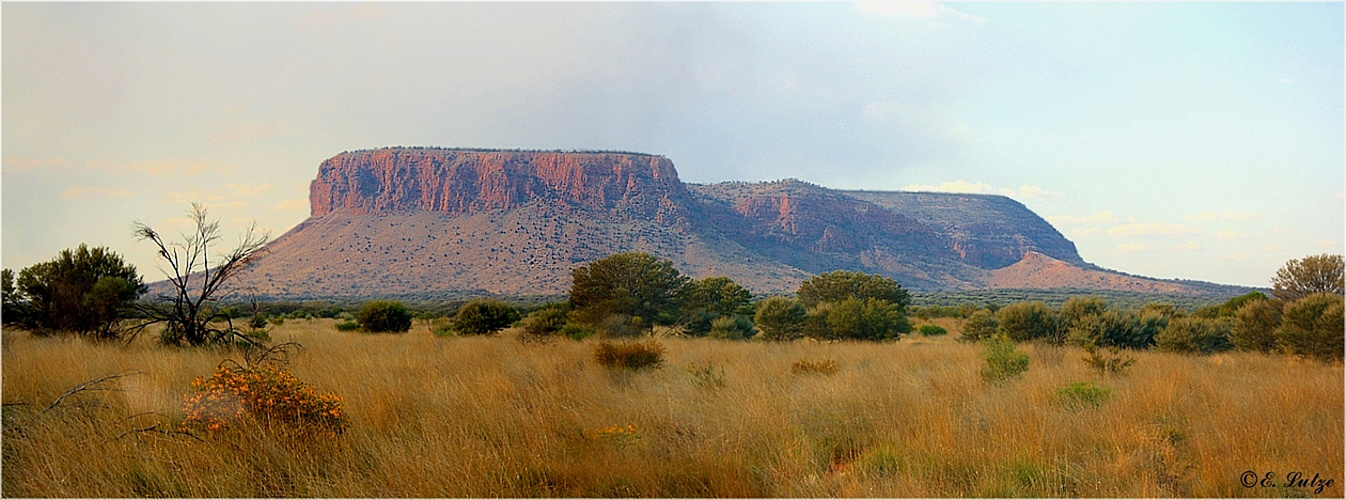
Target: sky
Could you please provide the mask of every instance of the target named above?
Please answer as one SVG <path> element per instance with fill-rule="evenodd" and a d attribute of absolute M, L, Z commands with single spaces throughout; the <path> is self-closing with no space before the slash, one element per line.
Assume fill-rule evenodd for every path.
<path fill-rule="evenodd" d="M 277 237 L 309 216 L 308 187 L 321 161 L 343 151 L 396 145 L 545 149 L 614 149 L 666 155 L 686 182 L 755 181 L 796 178 L 833 188 L 997 193 L 1015 198 L 1056 226 L 1090 263 L 1135 274 L 1264 287 L 1287 259 L 1344 251 L 1343 3 L 899 3 L 453 3 L 208 3 L 4 3 L 0 8 L 0 261 L 16 271 L 83 243 L 110 247 L 152 281 L 161 280 L 151 243 L 135 240 L 130 227 L 138 220 L 169 234 L 189 228 L 185 213 L 193 201 L 203 203 L 222 223 L 225 244 L 233 243 L 251 221 Z"/>

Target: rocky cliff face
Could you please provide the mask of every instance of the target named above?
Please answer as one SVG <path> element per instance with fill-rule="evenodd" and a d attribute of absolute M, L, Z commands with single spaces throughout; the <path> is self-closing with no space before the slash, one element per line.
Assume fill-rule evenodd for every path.
<path fill-rule="evenodd" d="M 369 215 L 426 211 L 452 215 L 466 214 L 495 209 L 511 209 L 539 199 L 621 217 L 645 217 L 670 223 L 684 216 L 691 197 L 678 178 L 671 161 L 664 157 L 638 154 L 482 151 L 435 149 L 388 149 L 341 154 L 322 163 L 309 191 L 313 217 L 334 213 Z"/>
<path fill-rule="evenodd" d="M 405 295 L 443 297 L 488 293 L 525 295 L 565 293 L 573 267 L 621 251 L 644 251 L 669 259 L 692 277 L 727 276 L 758 293 L 790 292 L 811 275 L 841 268 L 886 275 L 915 290 L 1074 286 L 1133 289 L 1153 286 L 1144 278 L 1115 279 L 1081 260 L 1072 243 L 1025 206 L 1002 196 L 834 190 L 794 180 L 760 183 L 682 184 L 668 158 L 636 153 L 566 153 L 417 148 L 393 148 L 340 154 L 322 163 L 311 188 L 312 217 L 273 242 L 255 264 L 239 276 L 238 286 L 259 295 L 284 298 Z"/>

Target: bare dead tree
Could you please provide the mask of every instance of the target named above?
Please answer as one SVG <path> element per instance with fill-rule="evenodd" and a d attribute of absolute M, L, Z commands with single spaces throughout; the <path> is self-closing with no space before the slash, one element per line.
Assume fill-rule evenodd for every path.
<path fill-rule="evenodd" d="M 229 295 L 222 287 L 258 256 L 269 237 L 268 233 L 257 233 L 254 221 L 235 247 L 219 254 L 212 266 L 211 251 L 220 240 L 219 220 L 209 220 L 207 210 L 198 203 L 193 203 L 187 214 L 196 226 L 191 233 L 181 233 L 182 241 L 166 241 L 161 234 L 142 222 L 135 222 L 133 230 L 138 239 L 152 241 L 158 248 L 158 255 L 161 260 L 160 270 L 166 275 L 172 291 L 142 303 L 139 308 L 147 320 L 136 327 L 135 334 L 152 324 L 165 324 L 161 339 L 164 344 L 180 346 L 196 346 L 237 342 L 255 346 L 258 342 L 233 325 L 232 318 L 215 308 L 215 303 Z M 225 325 L 215 326 L 214 322 L 221 320 Z"/>

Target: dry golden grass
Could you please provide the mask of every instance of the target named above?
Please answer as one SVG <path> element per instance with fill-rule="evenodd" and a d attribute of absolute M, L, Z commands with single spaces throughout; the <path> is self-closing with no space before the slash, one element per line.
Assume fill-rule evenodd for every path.
<path fill-rule="evenodd" d="M 236 432 L 197 440 L 145 432 L 116 437 L 125 431 L 181 416 L 181 399 L 195 376 L 208 375 L 229 352 L 164 349 L 146 341 L 120 347 L 4 331 L 3 392 L 6 405 L 1 492 L 7 496 L 369 497 L 458 496 L 735 496 L 739 497 L 1084 496 L 1343 496 L 1343 367 L 1250 354 L 1191 357 L 1145 351 L 1125 376 L 1100 378 L 1083 363 L 1081 350 L 1026 346 L 1031 366 L 1020 380 L 991 385 L 980 378 L 981 349 L 954 341 L 958 331 L 934 339 L 911 336 L 897 343 L 761 343 L 669 338 L 662 368 L 634 372 L 605 370 L 593 360 L 596 340 L 525 344 L 503 336 L 437 338 L 418 323 L 410 334 L 337 333 L 331 320 L 291 320 L 271 331 L 273 339 L 305 345 L 289 368 L 300 379 L 343 397 L 351 428 L 336 440 L 305 443 Z M 121 392 L 91 393 L 110 407 L 41 409 L 75 384 L 127 369 L 145 374 L 118 379 Z M 1322 492 L 1241 486 L 1239 475 L 1248 470 L 1282 475 L 1294 471 L 1336 480 Z M 1051 403 L 1058 388 L 1090 379 L 1113 394 L 1098 409 L 1070 409 Z M 824 376 L 791 374 L 795 361 L 834 359 L 838 372 Z"/>

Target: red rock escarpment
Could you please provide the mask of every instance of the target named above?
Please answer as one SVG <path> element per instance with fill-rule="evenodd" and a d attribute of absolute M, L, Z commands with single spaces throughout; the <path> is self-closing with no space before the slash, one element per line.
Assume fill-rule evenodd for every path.
<path fill-rule="evenodd" d="M 617 153 L 520 152 L 398 148 L 340 154 L 323 162 L 309 192 L 313 217 L 335 212 L 359 215 L 405 213 L 415 211 L 427 211 L 453 215 L 473 213 L 484 210 L 513 208 L 537 199 L 623 216 L 648 217 L 666 223 L 685 216 L 692 197 L 678 178 L 672 162 L 663 156 Z"/>

